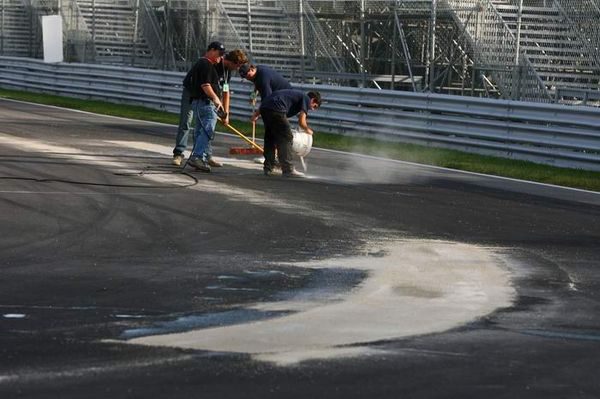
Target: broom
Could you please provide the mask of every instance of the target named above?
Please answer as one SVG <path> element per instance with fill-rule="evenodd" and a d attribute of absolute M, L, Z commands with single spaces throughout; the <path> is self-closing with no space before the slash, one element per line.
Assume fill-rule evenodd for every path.
<path fill-rule="evenodd" d="M 245 155 L 252 155 L 259 154 L 259 155 L 263 154 L 263 149 L 255 143 L 256 127 L 256 121 L 252 121 L 252 141 L 248 140 L 244 135 L 234 129 L 233 127 L 225 125 L 227 127 L 228 127 L 237 134 L 241 136 L 244 140 L 250 143 L 252 145 L 249 147 L 234 147 L 230 148 L 229 152 L 230 154 Z M 255 112 L 256 108 L 253 102 L 253 113 Z"/>
<path fill-rule="evenodd" d="M 230 154 L 263 154 L 263 149 L 253 140 L 251 140 L 247 137 L 241 132 L 231 125 L 232 124 L 224 123 L 221 119 L 221 123 L 245 141 L 251 145 L 251 147 L 231 148 L 230 150 Z M 254 139 L 254 133 L 252 138 Z"/>

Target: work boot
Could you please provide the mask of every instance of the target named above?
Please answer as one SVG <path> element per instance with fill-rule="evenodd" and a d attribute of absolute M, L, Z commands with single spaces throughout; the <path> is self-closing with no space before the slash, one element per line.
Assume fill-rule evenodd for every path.
<path fill-rule="evenodd" d="M 291 171 L 286 172 L 282 173 L 283 178 L 284 177 L 291 178 L 302 178 L 306 177 L 304 173 L 292 169 Z"/>
<path fill-rule="evenodd" d="M 185 158 L 183 154 L 175 154 L 172 159 L 172 165 L 179 166 L 177 167 L 181 166 L 182 163 Z"/>
<path fill-rule="evenodd" d="M 209 166 L 214 167 L 222 167 L 223 165 L 223 164 L 215 160 L 211 157 L 209 159 L 208 157 L 208 162 L 207 162 Z"/>
<path fill-rule="evenodd" d="M 264 164 L 265 158 L 263 157 L 258 157 L 253 159 L 254 162 L 260 164 Z M 281 169 L 281 166 L 278 160 L 275 160 L 273 167 L 276 169 Z"/>
<path fill-rule="evenodd" d="M 188 164 L 189 164 L 197 169 L 197 170 L 208 173 L 211 172 L 211 168 L 206 161 L 205 161 L 198 157 L 194 158 L 192 158 L 188 160 Z"/>

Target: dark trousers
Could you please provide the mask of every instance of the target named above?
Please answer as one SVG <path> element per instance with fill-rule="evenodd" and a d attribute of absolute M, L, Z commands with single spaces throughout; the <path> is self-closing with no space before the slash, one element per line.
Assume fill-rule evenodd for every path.
<path fill-rule="evenodd" d="M 265 156 L 264 167 L 264 171 L 272 171 L 275 163 L 275 150 L 277 150 L 277 156 L 283 173 L 288 173 L 293 170 L 292 159 L 292 147 L 293 137 L 290 124 L 285 114 L 266 109 L 260 111 L 265 128 L 264 145 L 264 158 Z"/>

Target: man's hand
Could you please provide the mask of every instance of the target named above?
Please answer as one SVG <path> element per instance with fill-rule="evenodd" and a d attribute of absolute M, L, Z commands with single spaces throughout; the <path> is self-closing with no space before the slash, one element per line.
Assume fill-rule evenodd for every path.
<path fill-rule="evenodd" d="M 218 117 L 223 120 L 227 118 L 228 117 L 228 113 L 222 108 L 217 108 L 216 111 Z"/>
<path fill-rule="evenodd" d="M 221 101 L 218 96 L 217 98 L 216 95 L 212 100 L 212 101 L 214 105 L 217 110 L 222 109 L 224 109 Z"/>

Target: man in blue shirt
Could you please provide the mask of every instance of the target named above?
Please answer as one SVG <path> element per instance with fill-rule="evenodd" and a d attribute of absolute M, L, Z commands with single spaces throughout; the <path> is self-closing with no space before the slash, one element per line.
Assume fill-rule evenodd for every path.
<path fill-rule="evenodd" d="M 261 101 L 269 96 L 276 91 L 286 89 L 291 89 L 292 85 L 277 71 L 265 65 L 260 65 L 244 64 L 239 69 L 239 73 L 242 78 L 248 80 L 254 84 L 254 89 L 251 93 L 251 103 L 254 107 L 256 103 L 257 92 L 260 95 Z M 255 110 L 251 118 L 255 118 L 259 116 L 259 110 Z M 258 158 L 254 160 L 260 163 L 264 163 L 264 158 Z"/>
<path fill-rule="evenodd" d="M 263 165 L 264 175 L 271 176 L 275 162 L 275 151 L 277 150 L 278 158 L 284 177 L 304 177 L 302 173 L 295 170 L 292 163 L 292 146 L 293 136 L 288 118 L 298 115 L 298 124 L 306 133 L 312 135 L 314 131 L 307 125 L 307 116 L 309 111 L 318 109 L 321 104 L 321 96 L 319 92 L 313 91 L 306 93 L 300 90 L 292 89 L 285 89 L 274 92 L 262 101 L 259 111 L 265 127 L 264 148 L 264 154 L 265 160 Z M 252 121 L 256 121 L 259 115 L 253 115 Z"/>
<path fill-rule="evenodd" d="M 255 89 L 254 93 L 258 92 L 262 100 L 271 95 L 275 91 L 286 89 L 291 89 L 292 85 L 279 73 L 273 69 L 265 65 L 259 65 L 257 66 L 249 64 L 240 66 L 239 73 L 241 77 L 254 83 Z"/>

